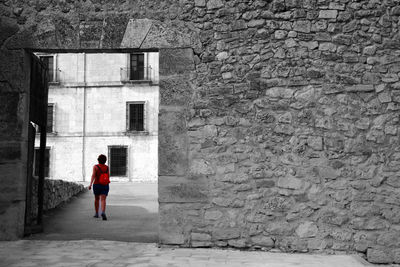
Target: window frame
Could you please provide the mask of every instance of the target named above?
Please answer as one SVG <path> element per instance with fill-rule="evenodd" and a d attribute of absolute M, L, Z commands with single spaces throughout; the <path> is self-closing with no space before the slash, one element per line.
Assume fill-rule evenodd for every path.
<path fill-rule="evenodd" d="M 147 110 L 147 105 L 146 101 L 127 101 L 126 104 L 126 131 L 129 133 L 147 133 L 147 114 L 146 116 Z M 131 130 L 130 123 L 130 105 L 141 104 L 143 105 L 143 130 L 141 131 L 135 130 Z"/>
<path fill-rule="evenodd" d="M 128 177 L 129 170 L 128 165 L 129 167 L 129 147 L 126 145 L 109 145 L 108 148 L 108 165 L 109 169 L 110 177 Z M 111 150 L 115 148 L 124 148 L 126 152 L 125 172 L 125 174 L 123 175 L 113 175 L 112 172 L 112 163 Z"/>
<path fill-rule="evenodd" d="M 54 103 L 48 103 L 48 107 L 51 106 L 52 106 L 52 124 L 51 131 L 48 131 L 48 126 L 47 124 L 46 133 L 49 134 L 53 134 L 57 133 L 55 131 L 55 118 L 56 108 L 56 104 Z M 48 119 L 47 117 L 47 121 L 48 123 Z"/>
<path fill-rule="evenodd" d="M 50 84 L 57 84 L 59 83 L 57 75 L 57 69 L 58 71 L 57 64 L 57 54 L 42 54 L 38 53 L 37 55 L 41 61 L 44 57 L 54 58 L 53 59 L 53 66 L 52 70 L 53 74 L 50 81 L 49 79 L 48 82 Z"/>
<path fill-rule="evenodd" d="M 128 75 L 129 81 L 144 81 L 146 77 L 146 63 L 147 65 L 146 58 L 146 53 L 142 52 L 138 52 L 134 53 L 130 53 L 128 58 L 128 68 L 129 70 Z M 143 77 L 139 77 L 138 79 L 133 79 L 132 70 L 132 57 L 134 56 L 139 57 L 137 56 L 142 55 L 143 57 Z M 139 60 L 136 61 L 139 62 Z"/>

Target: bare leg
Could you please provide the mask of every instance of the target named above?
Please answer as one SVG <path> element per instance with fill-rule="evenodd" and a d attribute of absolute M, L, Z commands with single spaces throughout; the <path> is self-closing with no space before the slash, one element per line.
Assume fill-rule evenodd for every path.
<path fill-rule="evenodd" d="M 97 215 L 99 210 L 99 205 L 100 195 L 95 195 L 95 203 L 94 201 L 95 211 Z"/>
<path fill-rule="evenodd" d="M 103 220 L 107 220 L 107 217 L 105 213 L 106 205 L 106 197 L 108 196 L 104 195 L 100 195 L 102 209 L 102 213 L 101 216 Z"/>
<path fill-rule="evenodd" d="M 108 196 L 104 195 L 100 195 L 100 196 L 101 201 L 102 213 L 105 213 L 106 205 L 106 197 Z"/>

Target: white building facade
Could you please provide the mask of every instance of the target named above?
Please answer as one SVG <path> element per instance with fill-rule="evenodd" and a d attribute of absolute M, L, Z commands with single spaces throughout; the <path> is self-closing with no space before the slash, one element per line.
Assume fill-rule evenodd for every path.
<path fill-rule="evenodd" d="M 158 171 L 158 110 L 159 106 L 158 67 L 158 52 L 145 52 L 143 53 L 115 53 L 109 54 L 89 53 L 37 54 L 49 68 L 49 99 L 46 159 L 46 177 L 74 181 L 90 181 L 93 165 L 97 163 L 97 158 L 99 154 L 107 155 L 111 181 L 157 181 Z M 39 144 L 38 137 L 34 144 Z"/>

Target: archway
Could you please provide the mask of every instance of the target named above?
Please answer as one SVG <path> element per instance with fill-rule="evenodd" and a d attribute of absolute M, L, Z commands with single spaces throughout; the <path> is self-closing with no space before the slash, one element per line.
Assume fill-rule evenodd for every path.
<path fill-rule="evenodd" d="M 64 17 L 58 17 L 51 21 L 53 30 L 43 32 L 37 28 L 26 29 L 7 40 L 6 47 L 12 52 L 4 55 L 12 62 L 28 62 L 24 56 L 28 52 L 35 51 L 58 52 L 114 52 L 136 50 L 147 51 L 158 49 L 160 54 L 160 103 L 159 126 L 159 188 L 160 242 L 170 244 L 184 244 L 185 242 L 182 216 L 178 207 L 187 202 L 206 202 L 206 196 L 202 192 L 206 187 L 206 181 L 188 179 L 188 156 L 187 115 L 189 114 L 188 103 L 194 91 L 191 74 L 194 70 L 195 52 L 200 46 L 198 35 L 187 25 L 180 25 L 180 29 L 185 29 L 185 32 L 177 31 L 175 26 L 156 21 L 146 19 L 140 20 L 130 20 L 126 17 L 109 17 L 102 20 L 82 21 L 76 25 Z M 21 236 L 23 231 L 19 219 L 24 208 L 23 200 L 14 216 L 7 216 L 9 222 L 13 221 L 20 225 L 14 230 L 15 236 Z M 29 64 L 18 64 L 24 68 L 17 73 L 29 73 Z M 24 175 L 20 173 L 21 184 L 19 185 L 21 189 L 25 188 Z M 29 96 L 28 83 L 20 87 Z M 26 127 L 28 121 L 24 119 L 21 128 Z M 15 83 L 15 78 L 10 75 L 9 80 Z M 26 157 L 22 165 L 27 163 Z M 23 134 L 24 138 L 27 138 L 27 134 Z M 178 218 L 179 223 L 175 223 Z"/>

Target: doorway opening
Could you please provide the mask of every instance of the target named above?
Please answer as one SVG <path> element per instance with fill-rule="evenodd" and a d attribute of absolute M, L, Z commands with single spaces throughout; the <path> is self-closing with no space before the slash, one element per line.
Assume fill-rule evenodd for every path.
<path fill-rule="evenodd" d="M 159 100 L 158 51 L 132 51 L 122 50 L 101 52 L 95 51 L 50 51 L 33 51 L 47 69 L 48 92 L 46 138 L 46 146 L 44 152 L 44 176 L 49 181 L 58 180 L 82 184 L 87 188 L 91 180 L 91 176 L 99 154 L 106 154 L 111 178 L 110 191 L 107 201 L 106 213 L 109 219 L 106 223 L 92 218 L 94 211 L 94 201 L 93 192 L 86 191 L 67 204 L 45 213 L 43 223 L 43 233 L 29 236 L 33 239 L 56 239 L 60 240 L 83 239 L 97 239 L 142 242 L 158 242 L 158 193 L 157 189 L 158 169 L 158 122 Z M 32 173 L 34 177 L 38 172 L 40 136 L 36 135 L 34 146 L 33 168 Z M 43 199 L 46 205 L 46 193 Z"/>

